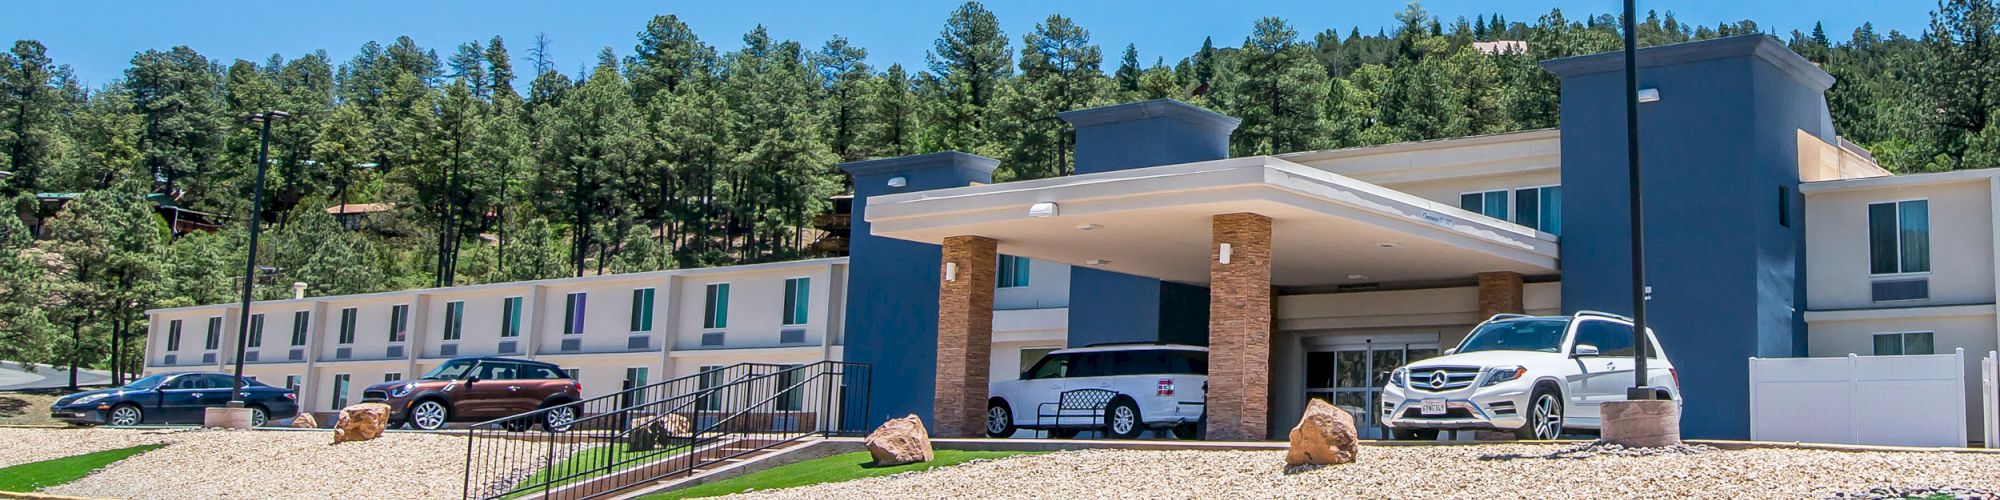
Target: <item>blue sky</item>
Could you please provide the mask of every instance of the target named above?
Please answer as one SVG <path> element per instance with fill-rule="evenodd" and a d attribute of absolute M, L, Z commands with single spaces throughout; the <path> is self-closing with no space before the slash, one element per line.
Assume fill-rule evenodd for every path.
<path fill-rule="evenodd" d="M 879 68 L 895 62 L 917 70 L 955 2 L 905 0 L 756 2 L 743 0 L 634 2 L 351 0 L 337 2 L 157 1 L 70 2 L 43 0 L 10 5 L 0 21 L 0 39 L 41 39 L 57 62 L 70 65 L 93 87 L 119 77 L 135 52 L 187 44 L 213 59 L 261 61 L 275 52 L 290 58 L 322 48 L 337 62 L 347 60 L 363 42 L 409 35 L 446 56 L 457 43 L 503 35 L 517 58 L 523 58 L 535 33 L 548 33 L 554 43 L 551 51 L 562 71 L 571 72 L 594 61 L 596 52 L 608 45 L 621 55 L 630 54 L 636 34 L 653 14 L 677 14 L 707 42 L 728 51 L 738 46 L 741 35 L 761 22 L 778 38 L 798 40 L 814 48 L 834 34 L 843 35 L 870 51 L 869 62 Z M 1308 35 L 1330 27 L 1344 33 L 1356 26 L 1369 33 L 1391 23 L 1403 0 L 1215 0 L 1108 1 L 993 0 L 985 3 L 997 14 L 1012 43 L 1050 13 L 1063 13 L 1089 29 L 1111 65 L 1126 43 L 1136 43 L 1145 64 L 1164 54 L 1170 63 L 1198 48 L 1204 35 L 1214 36 L 1217 45 L 1239 45 L 1257 17 L 1280 16 Z M 1747 18 L 1784 33 L 1823 21 L 1830 35 L 1840 40 L 1863 22 L 1873 22 L 1879 31 L 1922 32 L 1936 3 L 1923 0 L 1820 0 L 1810 9 L 1789 0 L 1688 0 L 1673 2 L 1640 0 L 1639 10 L 1673 11 L 1682 21 L 1707 25 Z M 1511 21 L 1528 22 L 1558 6 L 1571 17 L 1620 9 L 1618 0 L 1525 2 L 1521 1 L 1430 0 L 1423 7 L 1443 19 L 1498 12 Z"/>

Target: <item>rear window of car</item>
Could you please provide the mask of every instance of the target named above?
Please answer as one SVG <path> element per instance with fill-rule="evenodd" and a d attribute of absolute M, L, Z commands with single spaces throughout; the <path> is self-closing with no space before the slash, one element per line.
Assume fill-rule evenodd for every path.
<path fill-rule="evenodd" d="M 559 370 L 549 367 L 540 365 L 525 364 L 521 366 L 523 371 L 522 379 L 567 379 L 567 375 Z"/>
<path fill-rule="evenodd" d="M 1118 376 L 1135 375 L 1207 375 L 1206 353 L 1198 351 L 1155 349 L 1150 350 L 1106 351 L 1073 354 L 1074 358 L 1068 377 Z"/>

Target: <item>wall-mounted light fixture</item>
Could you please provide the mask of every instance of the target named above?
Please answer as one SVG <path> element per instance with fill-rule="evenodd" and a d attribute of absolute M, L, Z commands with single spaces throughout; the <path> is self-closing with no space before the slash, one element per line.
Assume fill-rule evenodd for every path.
<path fill-rule="evenodd" d="M 1643 88 L 1638 91 L 1637 96 L 1638 103 L 1650 103 L 1660 101 L 1660 91 L 1656 88 Z"/>
<path fill-rule="evenodd" d="M 1101 225 L 1092 223 L 1087 223 L 1083 224 L 1076 225 L 1076 229 L 1081 230 L 1088 231 L 1097 229 L 1102 227 Z"/>
<path fill-rule="evenodd" d="M 1031 217 L 1043 218 L 1050 217 L 1055 217 L 1059 215 L 1059 208 L 1057 204 L 1053 202 L 1040 202 L 1032 204 L 1027 214 Z"/>
<path fill-rule="evenodd" d="M 907 181 L 906 177 L 900 176 L 890 178 L 887 182 L 888 187 L 895 188 L 902 188 L 907 186 Z"/>
<path fill-rule="evenodd" d="M 1226 265 L 1230 263 L 1232 255 L 1232 246 L 1228 243 L 1221 243 L 1219 249 L 1219 263 Z"/>
<path fill-rule="evenodd" d="M 947 262 L 945 265 L 945 281 L 950 282 L 955 282 L 958 268 L 957 264 L 954 262 Z"/>
<path fill-rule="evenodd" d="M 1085 262 L 1087 265 L 1098 266 L 1109 264 L 1111 261 L 1104 259 L 1090 259 Z"/>

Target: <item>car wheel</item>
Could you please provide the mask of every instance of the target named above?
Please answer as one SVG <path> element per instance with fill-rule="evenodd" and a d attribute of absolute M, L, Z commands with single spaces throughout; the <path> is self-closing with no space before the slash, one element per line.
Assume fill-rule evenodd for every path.
<path fill-rule="evenodd" d="M 565 405 L 551 408 L 543 415 L 543 429 L 553 433 L 566 432 L 576 420 L 576 412 L 574 406 Z"/>
<path fill-rule="evenodd" d="M 420 430 L 438 430 L 444 428 L 449 416 L 449 410 L 442 402 L 432 399 L 428 399 L 418 403 L 409 410 L 410 414 L 407 418 L 409 427 Z"/>
<path fill-rule="evenodd" d="M 249 408 L 251 411 L 251 421 L 252 427 L 261 427 L 265 425 L 268 419 L 268 412 L 262 407 L 253 406 Z"/>
<path fill-rule="evenodd" d="M 1000 400 L 995 400 L 989 403 L 986 426 L 986 434 L 993 438 L 1002 438 L 1011 436 L 1017 431 L 1016 426 L 1012 419 L 1011 412 L 1007 404 Z"/>
<path fill-rule="evenodd" d="M 1530 399 L 1528 422 L 1516 431 L 1517 438 L 1523 440 L 1553 440 L 1562 434 L 1563 413 L 1563 403 L 1560 396 L 1554 391 L 1546 386 L 1536 387 Z"/>
<path fill-rule="evenodd" d="M 138 405 L 128 403 L 115 406 L 111 411 L 106 422 L 112 425 L 124 426 L 137 425 L 144 422 L 144 412 Z"/>
<path fill-rule="evenodd" d="M 1406 441 L 1436 441 L 1441 433 L 1438 429 L 1392 429 L 1392 435 L 1395 440 Z"/>
<path fill-rule="evenodd" d="M 1176 439 L 1183 440 L 1195 440 L 1198 436 L 1199 427 L 1197 424 L 1190 423 L 1186 424 L 1181 424 L 1173 427 L 1172 432 Z"/>
<path fill-rule="evenodd" d="M 1122 439 L 1133 439 L 1139 437 L 1145 430 L 1139 409 L 1129 400 L 1121 399 L 1115 401 L 1106 409 L 1104 426 L 1107 433 L 1110 437 Z"/>

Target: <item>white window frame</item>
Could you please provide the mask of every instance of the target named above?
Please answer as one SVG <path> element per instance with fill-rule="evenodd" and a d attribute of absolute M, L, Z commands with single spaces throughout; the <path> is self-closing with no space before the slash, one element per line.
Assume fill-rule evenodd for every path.
<path fill-rule="evenodd" d="M 407 303 L 390 305 L 391 325 L 388 345 L 402 345 L 408 341 L 409 326 L 412 321 L 411 314 L 414 305 Z M 398 308 L 402 308 L 401 320 L 400 324 L 395 321 Z"/>
<path fill-rule="evenodd" d="M 1938 350 L 1936 343 L 1937 336 L 1935 331 L 1927 330 L 1917 330 L 1915 331 L 1897 331 L 1872 333 L 1870 337 L 1871 344 L 1870 355 L 1883 356 L 1936 355 Z M 1899 354 L 1889 355 L 1878 354 L 1874 353 L 1874 340 L 1879 336 L 1892 335 L 1897 336 L 1900 348 L 1903 352 Z M 1932 342 L 1932 352 L 1929 354 L 1909 354 L 1907 337 L 1915 334 L 1925 334 L 1930 335 Z"/>
<path fill-rule="evenodd" d="M 1482 209 L 1476 210 L 1464 209 L 1464 207 L 1456 207 L 1471 213 L 1486 216 L 1489 216 L 1482 211 L 1485 203 L 1485 196 L 1492 193 L 1501 193 L 1507 197 L 1503 207 L 1504 214 L 1496 218 L 1510 223 L 1513 221 L 1514 203 L 1513 194 L 1515 190 L 1520 188 L 1497 188 L 1469 191 L 1463 191 L 1458 194 L 1460 202 L 1465 195 L 1474 194 L 1482 195 L 1481 201 Z M 1459 205 L 1455 201 L 1454 206 Z"/>
<path fill-rule="evenodd" d="M 729 313 L 729 306 L 728 299 L 734 290 L 733 282 L 725 281 L 717 281 L 704 284 L 704 309 L 700 318 L 701 324 L 699 330 L 703 332 L 721 332 L 728 330 Z M 708 325 L 708 316 L 710 312 L 708 301 L 708 291 L 720 285 L 727 286 L 728 291 L 721 295 L 721 309 L 717 315 L 722 321 L 720 326 L 712 327 Z"/>
<path fill-rule="evenodd" d="M 391 382 L 401 380 L 403 380 L 403 374 L 400 372 L 385 372 L 383 376 L 383 382 Z"/>
<path fill-rule="evenodd" d="M 787 316 L 791 314 L 790 310 L 782 311 L 780 317 L 781 326 L 788 327 L 806 326 L 811 323 L 812 309 L 810 301 L 814 293 L 810 290 L 813 280 L 813 276 L 809 275 L 801 275 L 797 276 L 791 276 L 784 278 L 784 282 L 788 283 L 793 280 L 805 280 L 807 304 L 805 305 L 806 311 L 805 317 L 798 323 L 793 323 L 787 322 Z M 783 297 L 779 302 L 781 308 L 786 300 L 791 300 L 791 297 Z"/>
<path fill-rule="evenodd" d="M 224 321 L 223 316 L 210 316 L 205 323 L 204 344 L 204 353 L 216 353 L 225 339 L 226 327 L 226 321 Z M 212 336 L 214 340 L 215 346 L 209 346 L 209 340 Z"/>
<path fill-rule="evenodd" d="M 648 307 L 647 313 L 653 317 L 647 320 L 650 324 L 644 325 L 647 329 L 632 329 L 628 334 L 633 335 L 651 334 L 657 328 L 658 310 L 658 288 L 653 286 L 636 287 L 632 290 L 634 294 L 639 294 L 646 290 L 651 290 L 651 295 L 650 300 L 645 302 L 645 306 Z M 638 310 L 628 311 L 628 314 L 639 314 Z M 628 317 L 628 329 L 631 325 L 630 322 Z"/>
<path fill-rule="evenodd" d="M 526 313 L 524 296 L 515 295 L 503 297 L 502 302 L 502 320 L 500 338 L 505 339 L 517 338 L 521 336 L 521 329 Z M 512 304 L 520 304 L 519 307 Z M 515 313 L 519 308 L 519 314 Z"/>
<path fill-rule="evenodd" d="M 1512 189 L 1509 194 L 1510 198 L 1508 205 L 1509 214 L 1508 221 L 1520 225 L 1518 221 L 1518 214 L 1514 212 L 1518 202 L 1518 192 L 1524 190 L 1531 190 L 1535 192 L 1538 199 L 1537 204 L 1538 209 L 1547 201 L 1541 198 L 1541 189 L 1554 187 L 1560 189 L 1561 183 L 1546 184 L 1517 187 Z M 1531 229 L 1544 232 L 1540 227 L 1528 227 Z M 1538 226 L 1542 225 L 1538 215 Z"/>
<path fill-rule="evenodd" d="M 1928 202 L 1932 201 L 1927 197 L 1910 198 L 1890 199 L 1866 202 L 1863 206 L 1862 216 L 1864 245 L 1868 250 L 1866 265 L 1871 279 L 1929 276 L 1938 267 L 1935 260 L 1930 261 L 1930 270 L 1917 272 L 1901 272 L 1903 252 L 1901 223 L 1901 204 L 1906 202 L 1921 201 L 1925 202 L 1927 215 L 1926 224 L 1927 237 L 1935 227 L 1932 223 L 1935 219 Z M 1895 246 L 1896 250 L 1895 258 L 1899 271 L 1894 273 L 1875 273 L 1873 269 L 1873 254 L 1870 230 L 1869 208 L 1879 204 L 1888 204 L 1895 208 L 1897 225 Z M 1879 301 L 1882 302 L 1902 302 L 1924 300 L 1928 299 L 1911 299 L 1895 301 Z"/>
<path fill-rule="evenodd" d="M 293 324 L 288 347 L 304 347 L 310 343 L 311 323 L 315 318 L 311 310 L 294 310 L 292 316 Z M 302 312 L 306 321 L 300 321 Z"/>
<path fill-rule="evenodd" d="M 337 325 L 336 339 L 337 345 L 350 346 L 354 344 L 358 333 L 359 313 L 360 307 L 345 307 L 340 310 L 340 320 Z"/>
<path fill-rule="evenodd" d="M 562 317 L 562 335 L 566 337 L 578 337 L 583 335 L 588 328 L 588 291 L 575 291 L 573 292 L 564 292 L 565 302 L 565 313 Z M 579 315 L 571 306 L 571 297 L 577 297 L 582 299 L 583 310 Z M 573 325 L 578 327 L 575 332 L 568 331 Z"/>
<path fill-rule="evenodd" d="M 286 375 L 284 389 L 296 391 L 302 388 L 303 380 L 303 375 Z"/>
<path fill-rule="evenodd" d="M 344 408 L 349 401 L 346 394 L 352 385 L 352 381 L 351 374 L 345 373 L 335 373 L 329 382 L 332 391 L 330 403 L 333 411 L 338 411 Z M 342 377 L 347 377 L 346 383 L 342 384 Z"/>

